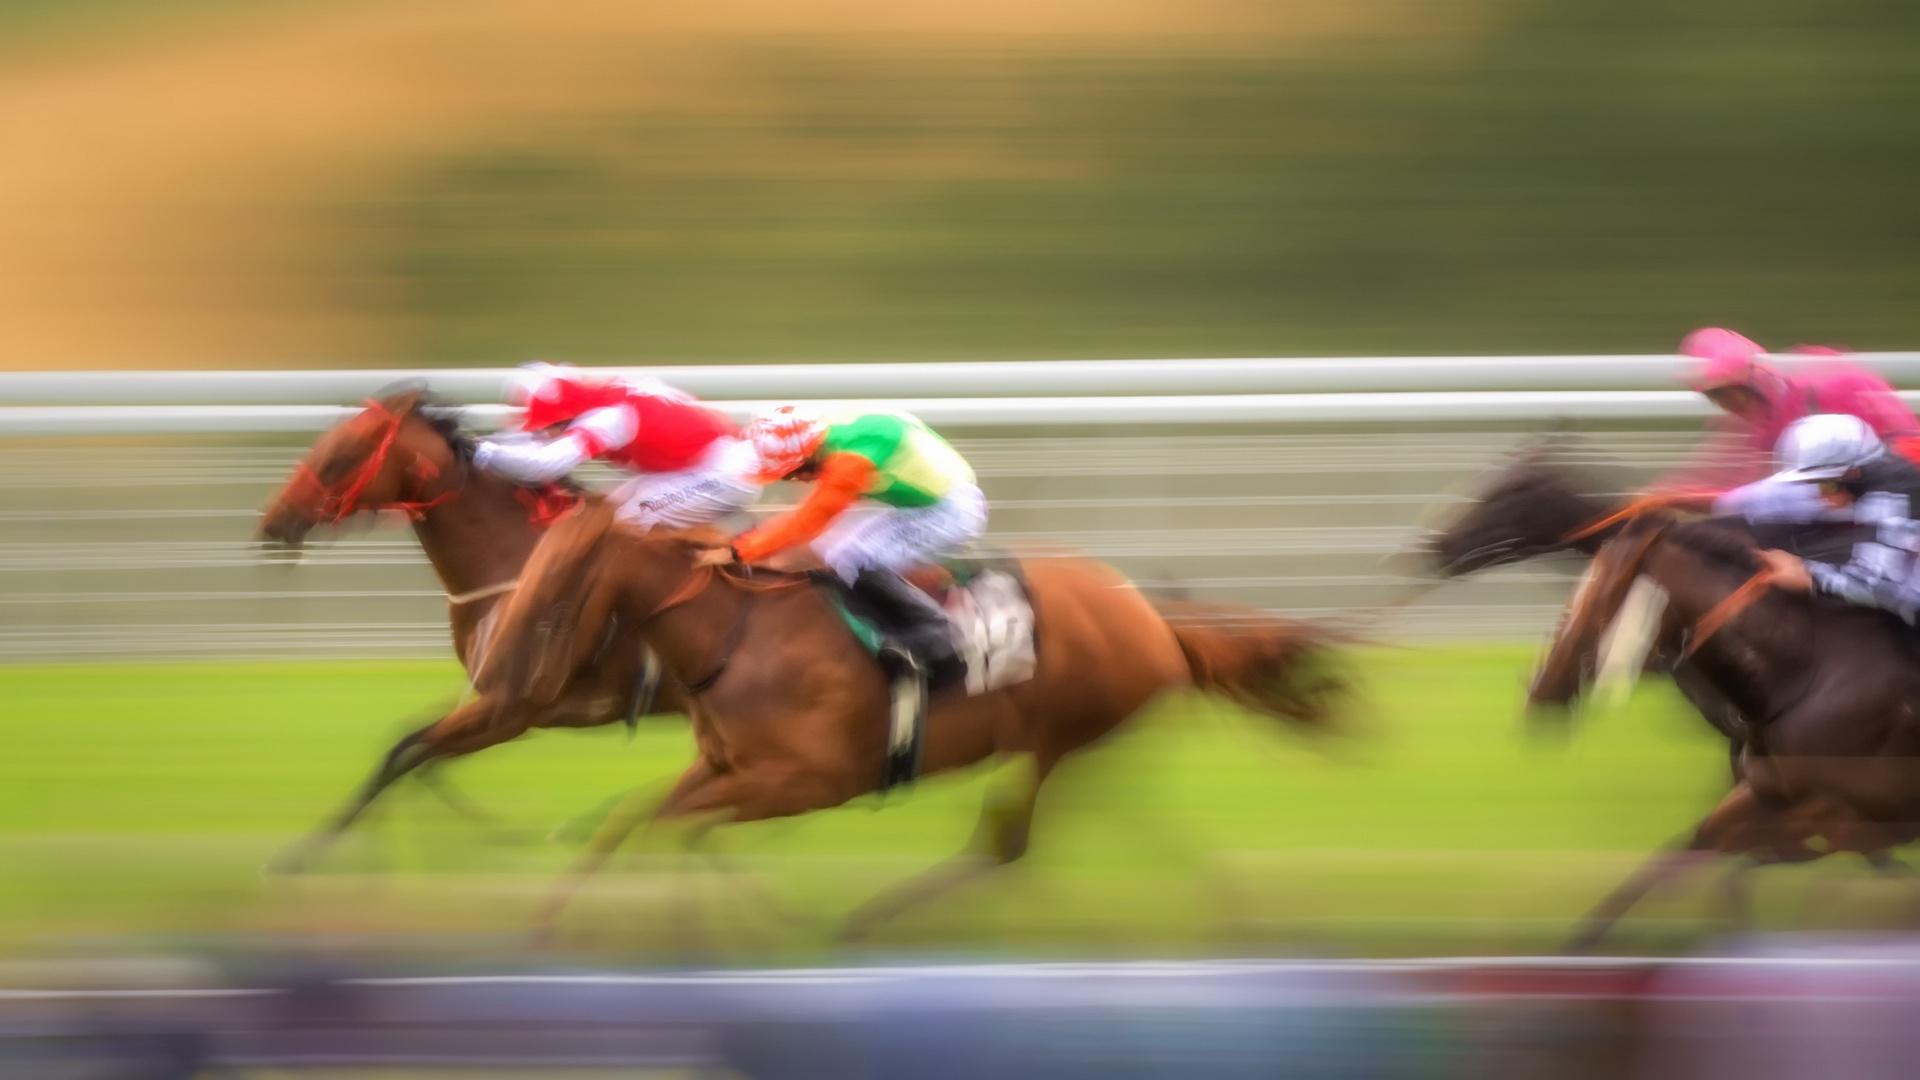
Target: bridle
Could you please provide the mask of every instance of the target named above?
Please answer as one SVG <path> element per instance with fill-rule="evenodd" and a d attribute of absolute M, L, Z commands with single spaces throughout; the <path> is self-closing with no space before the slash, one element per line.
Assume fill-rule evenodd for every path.
<path fill-rule="evenodd" d="M 337 524 L 363 510 L 403 512 L 416 522 L 422 519 L 427 511 L 458 497 L 461 487 L 450 484 L 431 498 L 421 494 L 384 503 L 361 505 L 363 493 L 385 466 L 410 411 L 394 411 L 379 401 L 368 399 L 365 413 L 353 422 L 371 428 L 367 435 L 375 442 L 374 448 L 354 471 L 332 486 L 325 484 L 304 458 L 296 465 L 294 478 L 289 485 L 289 494 L 304 503 L 311 495 L 312 519 L 316 524 Z M 416 458 L 408 471 L 422 486 L 438 478 L 441 470 L 425 458 Z"/>

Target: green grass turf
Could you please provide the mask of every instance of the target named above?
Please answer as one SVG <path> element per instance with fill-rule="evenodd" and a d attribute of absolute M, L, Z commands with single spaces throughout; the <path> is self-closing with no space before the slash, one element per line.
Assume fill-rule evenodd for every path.
<path fill-rule="evenodd" d="M 1626 706 L 1584 718 L 1571 742 L 1526 736 L 1518 711 L 1530 650 L 1492 647 L 1371 652 L 1359 660 L 1358 736 L 1313 746 L 1236 710 L 1188 701 L 1166 705 L 1050 782 L 1027 863 L 895 923 L 873 946 L 893 953 L 1085 955 L 1300 951 L 1371 954 L 1545 948 L 1642 853 L 1682 831 L 1724 788 L 1724 748 L 1664 683 L 1647 685 Z M 630 742 L 620 729 L 535 735 L 453 767 L 447 777 L 512 826 L 506 835 L 474 829 L 416 784 L 404 785 L 363 833 L 301 879 L 262 878 L 261 862 L 339 802 L 407 721 L 460 689 L 449 664 L 394 662 L 0 668 L 7 720 L 0 784 L 0 948 L 87 939 L 235 933 L 391 933 L 422 942 L 515 941 L 538 894 L 574 848 L 545 838 L 624 790 L 661 787 L 688 758 L 690 740 L 678 721 L 653 721 Z M 747 875 L 689 874 L 670 837 L 642 841 L 575 906 L 563 927 L 566 945 L 604 955 L 653 956 L 699 943 L 712 959 L 831 959 L 831 923 L 873 892 L 957 849 L 967 837 L 984 788 L 1007 778 L 986 767 L 804 819 L 734 827 L 719 842 Z M 1841 866 L 1766 874 L 1762 918 L 1873 921 L 1894 897 Z M 1701 889 L 1652 905 L 1623 943 L 1656 947 L 1711 926 Z M 1814 915 L 1798 910 L 1814 875 L 1846 874 L 1841 903 Z M 793 926 L 770 919 L 747 886 L 759 886 L 800 917 Z"/>

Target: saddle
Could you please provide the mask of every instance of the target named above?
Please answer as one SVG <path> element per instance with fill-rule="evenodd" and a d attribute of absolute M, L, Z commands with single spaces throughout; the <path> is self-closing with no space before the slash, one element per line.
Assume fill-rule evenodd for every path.
<path fill-rule="evenodd" d="M 985 693 L 1031 678 L 1034 670 L 1034 616 L 1024 577 L 1017 561 L 1007 556 L 948 561 L 905 576 L 939 603 L 946 614 L 945 626 L 934 628 L 919 623 L 903 625 L 897 612 L 870 603 L 832 572 L 813 572 L 812 579 L 828 590 L 841 617 L 860 644 L 888 671 L 892 687 L 888 763 L 881 790 L 911 781 L 917 773 L 928 696 Z M 908 663 L 898 644 L 929 632 L 946 633 L 958 662 L 922 672 Z"/>

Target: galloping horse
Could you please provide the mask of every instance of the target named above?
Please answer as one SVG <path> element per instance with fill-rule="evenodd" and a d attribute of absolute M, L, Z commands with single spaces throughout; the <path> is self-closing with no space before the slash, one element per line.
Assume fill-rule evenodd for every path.
<path fill-rule="evenodd" d="M 448 598 L 454 651 L 470 674 L 485 647 L 487 620 L 516 585 L 523 565 L 552 520 L 580 504 L 598 503 L 599 497 L 563 484 L 531 489 L 471 467 L 472 439 L 460 431 L 455 416 L 432 407 L 417 389 L 384 394 L 319 439 L 264 510 L 257 537 L 265 543 L 298 549 L 314 526 L 337 524 L 362 512 L 405 512 Z M 685 704 L 678 687 L 662 679 L 642 690 L 644 653 L 633 627 L 621 625 L 600 643 L 601 661 L 570 676 L 563 690 L 537 708 L 511 707 L 483 699 L 471 700 L 401 738 L 347 805 L 316 832 L 274 861 L 275 869 L 297 870 L 345 831 L 390 784 L 427 764 L 500 744 L 534 728 L 598 726 L 633 719 L 637 712 L 682 712 Z"/>
<path fill-rule="evenodd" d="M 1449 580 L 1559 551 L 1592 557 L 1606 541 L 1619 533 L 1633 517 L 1625 498 L 1593 493 L 1600 481 L 1572 463 L 1568 438 L 1558 434 L 1520 449 L 1490 478 L 1468 506 L 1439 530 L 1429 533 L 1421 542 L 1439 577 Z M 1670 649 L 1661 648 L 1653 655 L 1649 669 L 1668 674 L 1686 699 L 1715 730 L 1729 739 L 1734 780 L 1738 781 L 1741 744 L 1748 725 L 1734 705 L 1713 684 Z M 1722 520 L 1718 527 L 1745 531 L 1763 545 L 1794 550 L 1808 558 L 1845 561 L 1849 536 L 1820 528 L 1757 528 L 1737 521 Z"/>
<path fill-rule="evenodd" d="M 494 641 L 474 681 L 491 702 L 553 702 L 594 648 L 598 630 L 609 618 L 637 628 L 689 694 L 698 755 L 658 805 L 625 804 L 608 818 L 541 914 L 549 926 L 578 885 L 641 823 L 700 817 L 694 838 L 708 825 L 798 815 L 843 804 L 880 786 L 887 739 L 889 684 L 880 667 L 850 633 L 825 591 L 805 575 L 695 566 L 696 555 L 726 540 L 717 533 L 643 533 L 615 526 L 609 508 L 595 505 L 558 524 L 538 548 L 498 621 Z M 1300 727 L 1322 728 L 1343 683 L 1318 663 L 1335 639 L 1311 625 L 1245 612 L 1238 626 L 1172 625 L 1115 570 L 1091 560 L 1061 558 L 1023 563 L 1036 623 L 1036 670 L 1030 679 L 976 696 L 935 695 L 925 725 L 922 771 L 931 775 L 998 755 L 1029 754 L 1032 765 L 1025 791 L 1011 802 L 988 800 L 972 851 L 867 904 L 847 924 L 855 934 L 986 869 L 1018 859 L 1026 849 L 1036 792 L 1063 757 L 1092 743 L 1165 692 L 1198 685 Z"/>
<path fill-rule="evenodd" d="M 1599 553 L 1574 597 L 1529 691 L 1529 703 L 1563 706 L 1577 697 L 1605 636 L 1638 578 L 1656 584 L 1666 596 L 1655 643 L 1677 654 L 1750 722 L 1740 746 L 1739 782 L 1678 847 L 1660 854 L 1605 899 L 1589 917 L 1575 944 L 1590 947 L 1642 896 L 1720 854 L 1750 857 L 1758 863 L 1800 862 L 1838 851 L 1860 852 L 1884 867 L 1886 850 L 1920 836 L 1920 683 L 1913 632 L 1885 613 L 1830 605 L 1802 595 L 1771 590 L 1751 539 L 1710 523 L 1681 524 L 1663 513 L 1629 522 Z"/>

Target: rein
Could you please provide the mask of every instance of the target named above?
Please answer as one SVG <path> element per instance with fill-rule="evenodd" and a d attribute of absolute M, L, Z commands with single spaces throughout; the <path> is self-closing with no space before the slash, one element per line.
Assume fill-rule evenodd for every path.
<path fill-rule="evenodd" d="M 724 675 L 745 634 L 748 612 L 760 594 L 793 588 L 808 583 L 806 576 L 784 576 L 767 583 L 753 582 L 750 568 L 742 573 L 723 573 L 716 567 L 708 565 L 696 568 L 678 588 L 650 612 L 645 621 L 650 622 L 662 615 L 697 598 L 718 578 L 744 593 L 745 597 L 736 612 L 717 659 L 707 675 L 684 686 L 690 695 L 698 695 L 712 688 Z"/>
<path fill-rule="evenodd" d="M 1573 543 L 1591 538 L 1611 527 L 1630 522 L 1647 513 L 1693 506 L 1696 499 L 1707 497 L 1712 493 L 1664 493 L 1639 496 L 1632 499 L 1619 509 L 1570 531 L 1562 537 L 1562 543 Z"/>
<path fill-rule="evenodd" d="M 1649 512 L 1670 508 L 1667 503 L 1655 497 L 1643 497 L 1628 501 L 1624 506 L 1570 531 L 1562 537 L 1562 543 L 1574 543 L 1592 538 L 1614 526 L 1628 523 Z"/>
<path fill-rule="evenodd" d="M 1630 502 L 1628 505 L 1572 530 L 1563 535 L 1562 543 L 1573 543 L 1591 538 L 1611 527 L 1630 521 L 1639 515 L 1643 509 Z"/>
<path fill-rule="evenodd" d="M 1681 653 L 1681 660 L 1689 658 L 1708 640 L 1761 597 L 1772 583 L 1772 572 L 1763 567 L 1737 589 L 1709 609 L 1695 624 Z"/>

